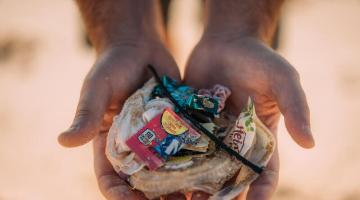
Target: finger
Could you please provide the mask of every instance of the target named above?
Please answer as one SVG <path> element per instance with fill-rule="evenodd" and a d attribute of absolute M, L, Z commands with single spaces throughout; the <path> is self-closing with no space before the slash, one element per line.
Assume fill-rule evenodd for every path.
<path fill-rule="evenodd" d="M 95 137 L 93 141 L 94 155 L 94 164 L 95 172 L 100 190 L 105 197 L 109 200 L 115 200 L 132 199 L 137 200 L 146 199 L 143 194 L 137 191 L 130 188 L 124 180 L 127 176 L 123 174 L 118 174 L 114 171 L 112 166 L 108 160 L 105 155 L 106 139 L 106 134 L 101 133 Z"/>
<path fill-rule="evenodd" d="M 90 141 L 99 131 L 103 120 L 104 114 L 109 103 L 111 92 L 110 87 L 106 80 L 87 79 L 89 80 L 84 83 L 84 85 L 82 89 L 80 98 L 75 117 L 71 126 L 69 129 L 59 135 L 58 140 L 61 145 L 68 147 L 72 147 L 81 145 L 86 143 Z"/>
<path fill-rule="evenodd" d="M 275 191 L 276 188 L 278 183 L 279 173 L 279 157 L 277 148 L 276 148 L 274 153 L 266 168 L 262 173 L 250 186 L 247 195 L 247 200 L 266 200 L 271 199 L 272 196 Z"/>
<path fill-rule="evenodd" d="M 314 141 L 311 130 L 310 125 L 310 118 L 309 109 L 306 98 L 305 94 L 301 86 L 298 75 L 288 78 L 277 86 L 275 93 L 278 105 L 281 112 L 284 116 L 285 122 L 286 127 L 290 134 L 293 139 L 301 146 L 305 148 L 312 148 L 314 145 Z"/>

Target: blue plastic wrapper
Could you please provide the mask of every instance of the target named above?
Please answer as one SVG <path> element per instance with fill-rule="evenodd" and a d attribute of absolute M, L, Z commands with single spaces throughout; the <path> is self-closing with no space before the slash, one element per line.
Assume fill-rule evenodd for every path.
<path fill-rule="evenodd" d="M 174 155 L 179 151 L 180 151 L 184 144 L 181 139 L 182 138 L 172 135 L 168 135 L 161 143 L 153 148 L 163 159 L 167 160 L 170 157 L 168 156 Z M 183 133 L 182 135 L 184 135 Z"/>
<path fill-rule="evenodd" d="M 181 107 L 186 107 L 189 96 L 196 93 L 196 90 L 186 85 L 182 85 L 177 83 L 177 81 L 166 76 L 163 76 L 161 81 L 162 81 L 164 86 L 165 86 L 172 96 L 177 102 Z M 167 97 L 166 96 L 164 92 L 161 88 L 160 86 L 156 86 L 153 91 L 153 96 Z"/>
<path fill-rule="evenodd" d="M 195 89 L 186 85 L 177 83 L 177 81 L 166 76 L 163 76 L 162 79 L 163 84 L 167 89 L 171 95 L 177 102 L 180 106 L 187 109 L 198 110 L 203 111 L 210 114 L 214 116 L 218 114 L 218 108 L 219 104 L 218 99 L 202 95 L 198 95 Z M 159 85 L 154 88 L 152 96 L 166 97 L 164 92 Z"/>
<path fill-rule="evenodd" d="M 199 139 L 199 135 L 193 135 L 188 132 L 187 132 L 177 136 L 169 134 L 160 144 L 152 148 L 165 160 L 168 160 L 169 157 L 176 154 L 176 153 L 182 149 L 185 144 L 189 144 L 193 145 L 197 143 Z"/>
<path fill-rule="evenodd" d="M 218 100 L 213 98 L 201 95 L 192 94 L 188 99 L 187 103 L 186 104 L 187 107 L 197 110 L 201 110 L 207 112 L 207 113 L 218 114 L 218 108 L 219 104 Z"/>

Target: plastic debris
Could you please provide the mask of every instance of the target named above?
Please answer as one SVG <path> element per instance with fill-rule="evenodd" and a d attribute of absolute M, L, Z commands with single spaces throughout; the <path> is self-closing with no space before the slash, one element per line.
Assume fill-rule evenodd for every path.
<path fill-rule="evenodd" d="M 224 109 L 227 98 L 231 95 L 231 91 L 227 87 L 217 84 L 211 89 L 200 89 L 198 92 L 199 95 L 203 95 L 205 96 L 214 98 L 218 100 L 218 108 L 217 112 L 219 113 L 220 112 Z"/>
<path fill-rule="evenodd" d="M 180 106 L 189 110 L 201 111 L 212 117 L 216 116 L 220 111 L 224 108 L 226 99 L 231 93 L 229 89 L 225 87 L 220 85 L 216 85 L 210 90 L 199 90 L 203 92 L 199 93 L 195 89 L 189 86 L 177 83 L 177 81 L 166 76 L 163 76 L 161 80 L 163 84 Z M 152 94 L 155 97 L 164 97 L 166 96 L 160 86 L 156 86 Z"/>
<path fill-rule="evenodd" d="M 240 114 L 235 124 L 235 125 L 228 135 L 225 137 L 224 142 L 226 144 L 242 156 L 245 155 L 253 144 L 256 133 L 256 126 L 254 121 L 255 111 L 254 105 L 251 99 L 249 97 L 248 104 Z"/>
<path fill-rule="evenodd" d="M 201 135 L 193 129 L 175 113 L 170 109 L 166 108 L 163 112 L 155 117 L 151 120 L 141 129 L 134 135 L 125 142 L 128 146 L 140 159 L 143 162 L 152 170 L 156 169 L 164 164 L 164 160 L 165 161 L 172 155 L 176 154 L 186 144 L 195 144 Z"/>

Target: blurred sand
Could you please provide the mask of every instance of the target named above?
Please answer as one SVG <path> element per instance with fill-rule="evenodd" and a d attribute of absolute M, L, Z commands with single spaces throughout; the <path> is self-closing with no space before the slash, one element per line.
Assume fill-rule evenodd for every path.
<path fill-rule="evenodd" d="M 56 140 L 57 134 L 71 123 L 82 80 L 94 60 L 93 52 L 84 45 L 79 14 L 73 1 L 56 1 L 34 0 L 30 1 L 4 0 L 0 2 L 0 185 L 0 200 L 47 199 L 102 199 L 93 174 L 91 144 L 75 149 L 66 149 L 59 146 Z M 311 110 L 313 130 L 318 144 L 314 150 L 304 150 L 297 146 L 288 135 L 282 123 L 279 132 L 279 141 L 282 165 L 280 183 L 275 199 L 334 199 L 351 200 L 360 199 L 360 177 L 358 173 L 360 166 L 360 148 L 358 144 L 360 140 L 360 125 L 358 118 L 360 112 L 360 1 L 354 0 L 341 1 L 337 0 L 327 1 L 305 0 L 301 1 L 291 1 L 286 5 L 282 25 L 280 51 L 300 72 Z M 179 41 L 175 43 L 178 62 L 182 67 L 189 52 L 201 33 L 198 22 L 189 17 L 181 21 L 173 19 L 182 28 L 171 30 Z M 189 13 L 197 8 L 196 3 L 184 10 L 181 6 L 192 1 L 184 0 L 181 4 L 178 0 L 179 9 Z"/>

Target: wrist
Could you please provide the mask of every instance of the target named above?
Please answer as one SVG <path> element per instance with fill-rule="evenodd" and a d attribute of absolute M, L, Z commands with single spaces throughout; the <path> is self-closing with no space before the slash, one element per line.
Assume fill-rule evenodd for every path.
<path fill-rule="evenodd" d="M 144 48 L 150 46 L 148 45 L 157 44 L 162 44 L 162 38 L 160 33 L 155 31 L 148 31 L 150 30 L 140 28 L 132 29 L 125 27 L 124 28 L 118 27 L 119 29 L 120 30 L 115 33 L 119 33 L 118 34 L 111 36 L 112 35 L 107 35 L 104 37 L 99 37 L 102 39 L 97 40 L 95 45 L 94 43 L 94 45 L 97 52 L 99 54 L 103 53 L 105 51 L 113 49 L 114 50 L 119 48 L 121 49 L 125 47 L 140 48 Z"/>
<path fill-rule="evenodd" d="M 207 38 L 210 37 L 238 38 L 245 37 L 250 37 L 258 39 L 268 43 L 272 40 L 277 24 L 280 10 L 283 0 L 276 0 L 272 1 L 262 0 L 230 0 L 224 1 L 208 0 L 206 6 L 207 11 L 205 28 L 203 37 Z"/>
<path fill-rule="evenodd" d="M 157 1 L 139 0 L 135 1 L 131 0 L 110 0 L 106 1 L 88 0 L 77 0 L 80 9 L 84 19 L 86 27 L 90 40 L 97 51 L 99 53 L 114 46 L 118 46 L 123 44 L 132 45 L 135 43 L 140 43 L 147 40 L 153 40 L 160 39 L 162 35 L 162 28 L 158 14 L 159 5 Z"/>

